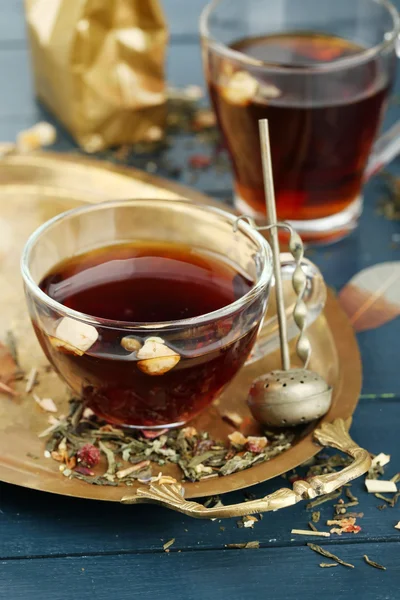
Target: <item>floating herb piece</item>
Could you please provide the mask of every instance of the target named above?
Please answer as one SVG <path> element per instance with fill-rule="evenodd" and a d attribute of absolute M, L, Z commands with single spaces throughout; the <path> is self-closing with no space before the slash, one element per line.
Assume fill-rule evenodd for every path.
<path fill-rule="evenodd" d="M 354 565 L 351 564 L 344 561 L 335 555 L 315 544 L 311 543 L 307 543 L 307 546 L 315 552 L 327 558 L 329 558 L 335 561 L 343 566 L 350 568 L 354 568 Z"/>
<path fill-rule="evenodd" d="M 363 556 L 363 557 L 366 563 L 371 566 L 377 569 L 383 570 L 385 571 L 386 569 L 387 568 L 372 560 L 366 555 Z"/>

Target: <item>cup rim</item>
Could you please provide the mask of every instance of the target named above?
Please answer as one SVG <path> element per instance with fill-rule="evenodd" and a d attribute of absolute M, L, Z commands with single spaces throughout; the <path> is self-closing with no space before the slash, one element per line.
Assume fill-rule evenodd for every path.
<path fill-rule="evenodd" d="M 358 65 L 371 59 L 386 49 L 396 45 L 396 42 L 400 34 L 400 14 L 396 7 L 388 0 L 366 0 L 380 5 L 387 10 L 392 18 L 393 24 L 392 30 L 387 35 L 387 39 L 383 39 L 380 43 L 370 48 L 367 48 L 351 56 L 347 57 L 339 58 L 328 63 L 324 63 L 302 68 L 301 69 L 269 62 L 254 58 L 239 51 L 231 48 L 211 35 L 208 24 L 210 16 L 215 8 L 225 0 L 211 0 L 202 10 L 199 23 L 200 33 L 201 38 L 211 44 L 218 51 L 232 58 L 250 66 L 263 67 L 273 72 L 302 75 L 300 74 L 318 74 L 335 71 Z"/>
<path fill-rule="evenodd" d="M 128 330 L 167 330 L 182 327 L 192 327 L 225 317 L 235 312 L 258 296 L 272 279 L 272 251 L 268 242 L 257 230 L 244 220 L 238 222 L 238 230 L 246 234 L 263 249 L 265 256 L 264 264 L 258 280 L 248 292 L 230 304 L 217 310 L 190 318 L 170 321 L 148 322 L 121 321 L 93 316 L 67 307 L 53 299 L 40 289 L 33 279 L 28 265 L 33 249 L 43 234 L 62 221 L 83 213 L 102 210 L 114 207 L 127 207 L 149 202 L 161 204 L 170 203 L 177 203 L 227 218 L 233 225 L 237 219 L 235 215 L 216 207 L 194 203 L 183 199 L 138 199 L 128 200 L 114 200 L 93 204 L 89 204 L 65 211 L 43 223 L 30 235 L 23 249 L 20 262 L 20 267 L 24 283 L 29 290 L 36 298 L 62 315 L 100 327 Z"/>

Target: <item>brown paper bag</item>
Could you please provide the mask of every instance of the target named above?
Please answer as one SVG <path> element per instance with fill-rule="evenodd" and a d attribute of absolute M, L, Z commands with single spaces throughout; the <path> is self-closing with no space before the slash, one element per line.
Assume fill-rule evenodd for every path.
<path fill-rule="evenodd" d="M 31 47 L 35 84 L 37 95 L 65 126 L 84 150 L 91 152 L 102 150 L 106 147 L 156 138 L 164 124 L 165 112 L 165 92 L 164 67 L 167 38 L 166 23 L 158 0 L 24 0 Z"/>

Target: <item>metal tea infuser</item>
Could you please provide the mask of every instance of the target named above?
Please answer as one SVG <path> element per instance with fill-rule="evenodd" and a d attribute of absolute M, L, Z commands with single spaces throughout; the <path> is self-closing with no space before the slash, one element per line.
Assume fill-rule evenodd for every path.
<path fill-rule="evenodd" d="M 306 289 L 307 279 L 300 265 L 304 255 L 304 247 L 300 237 L 289 224 L 277 222 L 268 123 L 264 118 L 259 123 L 268 225 L 255 228 L 260 231 L 270 230 L 275 282 L 275 289 L 279 328 L 282 369 L 262 375 L 252 383 L 248 400 L 248 404 L 255 419 L 263 425 L 276 426 L 294 426 L 312 421 L 324 415 L 330 407 L 332 398 L 332 389 L 320 375 L 307 369 L 311 353 L 311 346 L 305 331 L 306 325 L 307 309 L 303 299 Z M 290 232 L 289 249 L 296 262 L 292 282 L 297 298 L 293 313 L 294 320 L 300 331 L 296 347 L 297 356 L 303 361 L 303 368 L 291 368 L 287 335 L 287 329 L 280 263 L 280 251 L 278 233 L 278 228 L 284 228 Z"/>

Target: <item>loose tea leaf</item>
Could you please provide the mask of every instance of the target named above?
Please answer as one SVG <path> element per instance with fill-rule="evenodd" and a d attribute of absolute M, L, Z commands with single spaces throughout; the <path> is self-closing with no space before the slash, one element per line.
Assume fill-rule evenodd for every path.
<path fill-rule="evenodd" d="M 318 530 L 312 522 L 308 522 L 308 525 L 311 531 L 315 532 L 319 531 Z"/>
<path fill-rule="evenodd" d="M 295 434 L 290 430 L 278 433 L 268 432 L 268 444 L 256 444 L 252 452 L 248 447 L 244 453 L 241 448 L 234 448 L 227 440 L 223 442 L 212 439 L 207 432 L 199 432 L 193 427 L 189 426 L 182 429 L 160 431 L 155 437 L 139 431 L 133 432 L 124 430 L 101 421 L 81 402 L 74 399 L 70 403 L 70 412 L 68 417 L 56 420 L 44 431 L 39 434 L 40 438 L 49 435 L 45 448 L 50 454 L 57 449 L 61 439 L 66 438 L 68 457 L 75 457 L 86 444 L 100 448 L 107 459 L 108 466 L 105 475 L 96 479 L 94 483 L 99 486 L 104 481 L 113 481 L 117 470 L 123 476 L 117 477 L 121 485 L 133 485 L 131 479 L 138 479 L 142 483 L 153 483 L 158 481 L 158 477 L 153 477 L 149 467 L 130 469 L 129 464 L 137 465 L 142 463 L 163 466 L 169 464 L 179 465 L 183 475 L 183 480 L 194 481 L 221 476 L 240 471 L 270 459 L 291 447 Z M 81 473 L 80 477 L 90 482 L 90 477 Z M 265 441 L 264 437 L 255 439 Z"/>
<path fill-rule="evenodd" d="M 335 561 L 343 566 L 350 568 L 354 568 L 354 565 L 351 564 L 344 561 L 335 555 L 315 544 L 311 543 L 307 543 L 307 546 L 315 552 L 327 558 L 329 558 Z"/>
<path fill-rule="evenodd" d="M 387 568 L 372 560 L 366 555 L 363 556 L 363 557 L 366 563 L 371 566 L 377 569 L 383 570 L 385 571 L 386 569 Z"/>
<path fill-rule="evenodd" d="M 350 489 L 351 488 L 346 488 L 345 490 L 345 494 L 350 501 L 353 502 L 358 502 L 358 498 L 355 496 L 353 494 Z"/>
<path fill-rule="evenodd" d="M 248 541 L 250 542 L 240 543 L 234 543 L 225 545 L 226 548 L 233 549 L 257 549 L 261 546 L 259 541 Z"/>
<path fill-rule="evenodd" d="M 312 519 L 313 523 L 318 523 L 320 519 L 320 511 L 314 511 L 312 514 Z"/>
<path fill-rule="evenodd" d="M 338 488 L 340 489 L 330 493 L 318 498 L 307 504 L 306 508 L 311 509 L 324 503 L 337 498 L 341 495 L 342 491 L 342 488 Z"/>
<path fill-rule="evenodd" d="M 338 565 L 338 563 L 336 562 L 334 563 L 321 563 L 318 565 L 322 568 L 326 568 L 337 567 Z"/>
<path fill-rule="evenodd" d="M 163 545 L 163 548 L 165 551 L 169 549 L 175 542 L 175 538 L 172 538 Z"/>

